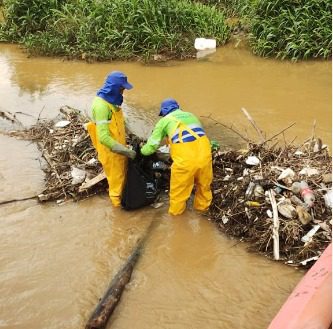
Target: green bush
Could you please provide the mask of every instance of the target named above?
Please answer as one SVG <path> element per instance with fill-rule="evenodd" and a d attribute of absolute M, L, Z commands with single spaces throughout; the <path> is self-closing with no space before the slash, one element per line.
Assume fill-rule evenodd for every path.
<path fill-rule="evenodd" d="M 332 51 L 332 30 L 331 26 L 332 18 L 332 5 L 331 1 L 325 0 L 277 0 L 273 1 L 269 0 L 257 0 L 253 5 L 250 17 L 250 41 L 251 47 L 254 53 L 262 56 L 279 58 L 283 59 L 288 58 L 294 60 L 312 58 L 327 58 L 331 57 Z"/>
<path fill-rule="evenodd" d="M 60 7 L 66 1 L 62 0 L 28 0 L 24 1 L 8 0 L 3 0 L 2 3 L 4 15 L 4 23 L 1 29 L 3 35 L 5 35 L 8 40 L 6 41 L 15 41 L 20 40 L 27 35 L 42 31 L 47 27 L 48 21 L 52 15 L 52 10 Z"/>
<path fill-rule="evenodd" d="M 98 60 L 142 57 L 148 59 L 157 54 L 161 54 L 167 57 L 186 57 L 193 54 L 194 39 L 199 36 L 215 38 L 220 46 L 228 40 L 230 33 L 223 14 L 215 8 L 196 3 L 192 3 L 186 0 L 107 0 L 103 1 L 73 0 L 63 2 L 61 7 L 53 5 L 45 13 L 45 17 L 40 17 L 40 11 L 35 8 L 34 14 L 39 18 L 38 22 L 39 28 L 33 29 L 21 18 L 27 16 L 23 9 L 21 13 L 13 15 L 23 24 L 22 28 L 24 32 L 12 34 L 15 38 L 20 37 L 29 50 L 36 53 L 47 55 L 60 55 L 98 59 Z M 12 25 L 13 21 L 10 10 L 8 14 Z M 16 3 L 25 4 L 25 1 L 16 1 Z"/>

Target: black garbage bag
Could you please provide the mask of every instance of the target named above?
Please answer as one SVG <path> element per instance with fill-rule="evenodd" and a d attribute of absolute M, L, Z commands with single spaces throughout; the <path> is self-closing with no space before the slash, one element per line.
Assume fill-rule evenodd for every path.
<path fill-rule="evenodd" d="M 128 160 L 127 174 L 124 188 L 122 193 L 121 204 L 125 210 L 134 210 L 151 204 L 155 202 L 161 190 L 161 187 L 159 183 L 159 177 L 153 167 L 156 160 L 156 155 L 154 154 L 150 156 L 143 156 L 140 151 L 140 140 L 136 138 L 131 138 L 131 144 L 137 155 L 134 160 Z"/>
<path fill-rule="evenodd" d="M 140 208 L 148 205 L 153 203 L 157 198 L 160 191 L 158 187 L 158 183 L 153 172 L 147 171 L 143 165 L 142 161 L 134 160 L 129 160 L 128 162 L 127 175 L 125 184 L 122 195 L 121 203 L 122 207 L 126 210 L 132 210 Z"/>

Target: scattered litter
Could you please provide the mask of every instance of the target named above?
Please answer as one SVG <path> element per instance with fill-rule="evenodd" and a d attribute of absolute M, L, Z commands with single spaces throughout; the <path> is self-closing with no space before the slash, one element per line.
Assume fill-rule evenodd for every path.
<path fill-rule="evenodd" d="M 72 185 L 80 184 L 81 183 L 85 180 L 86 176 L 86 172 L 85 171 L 75 167 L 72 167 L 71 173 L 72 179 Z"/>
<path fill-rule="evenodd" d="M 226 216 L 224 215 L 223 214 L 222 219 L 223 224 L 226 224 L 229 220 L 230 219 Z"/>
<path fill-rule="evenodd" d="M 318 223 L 317 225 L 313 226 L 313 227 L 306 235 L 301 238 L 301 241 L 305 243 L 307 243 L 311 241 L 313 236 L 314 236 L 315 233 L 319 230 L 320 226 Z"/>
<path fill-rule="evenodd" d="M 246 201 L 245 204 L 250 207 L 260 207 L 261 204 L 259 202 L 255 201 Z"/>
<path fill-rule="evenodd" d="M 292 205 L 290 200 L 288 199 L 289 200 L 284 200 L 281 202 L 280 202 L 277 204 L 278 212 L 285 217 L 289 219 L 296 218 L 297 218 L 297 214 L 296 210 Z"/>
<path fill-rule="evenodd" d="M 292 169 L 288 168 L 282 171 L 282 172 L 277 179 L 278 180 L 282 180 L 286 178 L 293 178 L 295 176 L 295 172 Z"/>
<path fill-rule="evenodd" d="M 315 256 L 310 258 L 309 258 L 300 262 L 300 264 L 302 264 L 304 266 L 309 262 L 316 260 L 320 259 L 319 258 L 319 256 Z"/>
<path fill-rule="evenodd" d="M 216 41 L 215 39 L 197 38 L 195 40 L 194 46 L 196 50 L 202 50 L 211 49 L 215 49 L 216 47 Z"/>
<path fill-rule="evenodd" d="M 163 206 L 165 204 L 162 202 L 157 202 L 150 205 L 150 206 L 156 209 L 157 209 Z"/>
<path fill-rule="evenodd" d="M 301 175 L 305 175 L 310 177 L 311 176 L 318 175 L 319 173 L 319 171 L 317 169 L 313 168 L 306 167 L 302 169 L 299 173 Z"/>
<path fill-rule="evenodd" d="M 67 126 L 71 123 L 71 121 L 65 120 L 61 121 L 60 121 L 55 124 L 54 127 L 59 128 L 63 128 Z"/>
<path fill-rule="evenodd" d="M 331 188 L 327 193 L 323 195 L 323 197 L 325 201 L 325 205 L 330 208 L 332 208 L 333 200 L 333 193 Z"/>
<path fill-rule="evenodd" d="M 305 208 L 306 207 L 300 206 L 296 206 L 296 211 L 299 219 L 303 225 L 305 225 L 309 224 L 312 219 L 312 217 L 309 213 Z"/>
<path fill-rule="evenodd" d="M 91 158 L 88 162 L 87 160 L 87 165 L 94 165 L 98 162 L 97 159 L 93 158 Z"/>
<path fill-rule="evenodd" d="M 249 156 L 245 161 L 245 163 L 252 166 L 256 166 L 260 164 L 260 160 L 255 156 Z"/>
<path fill-rule="evenodd" d="M 332 183 L 332 173 L 327 173 L 329 174 L 323 174 L 322 177 L 323 183 L 327 184 L 328 183 Z"/>
<path fill-rule="evenodd" d="M 214 152 L 213 157 L 214 176 L 211 190 L 220 192 L 213 194 L 213 200 L 210 210 L 210 216 L 221 231 L 230 236 L 240 239 L 249 243 L 248 248 L 252 251 L 261 252 L 274 260 L 272 232 L 272 224 L 273 214 L 269 198 L 265 196 L 257 198 L 255 192 L 257 185 L 261 186 L 265 193 L 273 189 L 279 209 L 279 223 L 280 259 L 289 264 L 296 264 L 324 250 L 331 241 L 332 225 L 332 208 L 326 205 L 324 197 L 331 188 L 331 183 L 327 183 L 327 187 L 319 188 L 323 175 L 302 176 L 298 173 L 305 167 L 315 168 L 321 173 L 330 173 L 332 160 L 327 150 L 323 150 L 314 157 L 307 146 L 300 147 L 291 145 L 274 149 L 251 144 L 248 150 L 237 151 L 233 150 Z M 324 228 L 316 231 L 306 244 L 301 240 L 315 223 L 315 218 L 321 219 Z M 289 174 L 293 171 L 290 185 L 276 181 L 283 171 Z M 255 156 L 260 160 L 260 166 L 247 167 L 246 159 Z M 222 178 L 231 173 L 224 168 L 232 168 L 232 177 L 228 182 L 224 182 Z M 297 150 L 302 151 L 304 156 L 294 155 Z M 254 206 L 250 206 L 253 202 L 257 202 Z M 306 195 L 307 204 L 303 199 Z M 228 222 L 224 223 L 226 217 L 228 218 Z"/>

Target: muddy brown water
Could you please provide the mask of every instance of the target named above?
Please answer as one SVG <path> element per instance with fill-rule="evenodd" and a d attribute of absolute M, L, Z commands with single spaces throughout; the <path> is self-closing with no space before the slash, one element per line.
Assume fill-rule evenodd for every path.
<path fill-rule="evenodd" d="M 77 203 L 39 205 L 35 200 L 21 201 L 0 206 L 0 230 L 1 240 L 0 263 L 0 328 L 51 329 L 66 328 L 77 329 L 83 327 L 99 298 L 152 220 L 158 222 L 147 242 L 142 256 L 108 326 L 117 329 L 180 328 L 265 329 L 304 273 L 293 268 L 247 252 L 245 246 L 221 234 L 212 223 L 189 210 L 181 216 L 172 219 L 167 213 L 167 204 L 158 209 L 146 208 L 132 212 L 112 208 L 106 195 L 102 195 Z M 126 72 L 134 86 L 133 90 L 126 92 L 124 108 L 132 130 L 143 137 L 148 135 L 157 119 L 157 111 L 160 101 L 166 97 L 175 97 L 184 109 L 202 116 L 212 115 L 218 121 L 236 127 L 243 133 L 256 138 L 240 108 L 245 107 L 269 137 L 296 121 L 296 125 L 285 133 L 286 141 L 294 139 L 301 142 L 312 135 L 313 121 L 317 120 L 315 134 L 331 146 L 331 63 L 316 61 L 295 64 L 259 58 L 252 55 L 243 47 L 228 46 L 207 57 L 184 62 L 173 62 L 157 65 L 118 62 L 89 64 L 81 62 L 47 58 L 28 58 L 17 46 L 0 44 L 0 110 L 16 112 L 19 119 L 26 124 L 33 124 L 38 117 L 53 118 L 61 106 L 69 105 L 88 112 L 92 98 L 109 71 L 118 70 Z M 35 195 L 43 189 L 43 174 L 40 168 L 40 155 L 34 144 L 0 135 L 0 202 Z M 209 120 L 203 120 L 211 138 L 219 141 L 222 147 L 239 147 L 243 142 L 227 129 L 215 125 Z M 7 129 L 8 123 L 0 122 L 0 129 Z"/>

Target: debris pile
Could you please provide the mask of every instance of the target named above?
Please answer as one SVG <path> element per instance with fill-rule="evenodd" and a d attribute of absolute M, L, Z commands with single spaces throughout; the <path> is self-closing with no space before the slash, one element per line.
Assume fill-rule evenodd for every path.
<path fill-rule="evenodd" d="M 27 129 L 11 132 L 11 135 L 24 139 L 34 141 L 47 165 L 42 167 L 45 174 L 45 189 L 38 196 L 39 202 L 50 201 L 56 201 L 60 203 L 70 199 L 79 200 L 103 192 L 107 190 L 107 183 L 101 165 L 97 159 L 97 155 L 89 136 L 83 125 L 88 122 L 88 118 L 79 111 L 68 106 L 60 107 L 60 113 L 55 119 L 51 120 L 42 119 L 38 120 L 36 124 Z M 94 180 L 91 188 L 85 188 L 89 183 L 93 178 Z"/>
<path fill-rule="evenodd" d="M 212 142 L 214 179 L 212 185 L 213 199 L 209 212 L 210 219 L 215 222 L 219 229 L 228 235 L 247 242 L 250 250 L 264 254 L 270 258 L 282 261 L 289 265 L 310 267 L 331 241 L 332 225 L 332 159 L 326 146 L 317 138 L 311 138 L 301 146 L 286 145 L 282 148 L 278 143 L 268 146 L 277 135 L 265 140 L 264 136 L 248 113 L 243 109 L 250 122 L 256 129 L 261 140 L 258 144 L 244 137 L 249 147 L 244 151 L 227 150 L 223 152 Z M 97 159 L 97 154 L 84 127 L 89 119 L 79 111 L 64 105 L 60 110 L 59 116 L 53 120 L 38 120 L 34 126 L 11 132 L 11 135 L 36 142 L 41 153 L 47 164 L 44 169 L 45 173 L 46 189 L 38 196 L 39 202 L 50 201 L 63 202 L 69 199 L 78 200 L 107 191 L 107 183 L 101 166 Z M 157 172 L 167 188 L 170 177 L 158 168 Z M 2 113 L 2 117 L 12 122 L 17 119 L 8 113 Z M 232 126 L 232 131 L 243 137 Z M 170 166 L 170 161 L 164 161 L 165 166 Z M 163 160 L 154 164 L 163 165 Z"/>
<path fill-rule="evenodd" d="M 249 243 L 249 250 L 263 253 L 270 258 L 284 261 L 290 265 L 310 265 L 312 260 L 316 260 L 331 241 L 332 225 L 332 179 L 331 168 L 332 160 L 326 147 L 321 144 L 319 139 L 314 139 L 299 147 L 291 146 L 271 148 L 264 144 L 250 144 L 247 151 L 215 151 L 213 157 L 214 176 L 212 189 L 213 193 L 213 200 L 210 210 L 210 217 L 222 231 L 229 235 L 240 239 Z"/>

